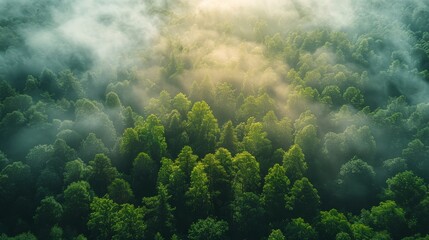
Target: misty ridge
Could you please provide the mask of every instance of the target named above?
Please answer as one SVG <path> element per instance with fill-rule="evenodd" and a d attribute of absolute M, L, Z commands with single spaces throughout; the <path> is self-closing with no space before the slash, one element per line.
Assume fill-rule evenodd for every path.
<path fill-rule="evenodd" d="M 429 2 L 418 0 L 342 0 L 267 0 L 263 1 L 157 0 L 39 0 L 0 0 L 0 213 L 0 239 L 314 239 L 429 239 L 429 201 Z"/>

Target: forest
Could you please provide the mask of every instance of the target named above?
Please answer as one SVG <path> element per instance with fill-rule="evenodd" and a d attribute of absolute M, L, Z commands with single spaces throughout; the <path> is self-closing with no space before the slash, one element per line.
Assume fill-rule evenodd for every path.
<path fill-rule="evenodd" d="M 256 1 L 237 0 L 221 1 L 197 0 L 69 0 L 0 0 L 0 240 L 111 240 L 133 240 L 144 239 L 167 240 L 429 240 L 429 2 L 418 0 L 278 0 Z"/>

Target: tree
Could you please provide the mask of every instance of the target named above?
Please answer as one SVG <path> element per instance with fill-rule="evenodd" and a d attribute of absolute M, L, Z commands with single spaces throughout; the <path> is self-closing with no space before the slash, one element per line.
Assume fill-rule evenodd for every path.
<path fill-rule="evenodd" d="M 157 180 L 156 184 L 158 187 L 161 183 L 162 184 L 167 187 L 170 182 L 170 177 L 173 171 L 174 162 L 171 159 L 167 158 L 163 158 L 161 161 L 161 166 L 158 172 L 157 176 Z"/>
<path fill-rule="evenodd" d="M 304 177 L 308 167 L 307 168 L 307 164 L 305 161 L 305 157 L 299 145 L 295 144 L 286 152 L 283 158 L 283 165 L 286 172 L 286 177 L 287 175 L 292 182 L 293 182 Z"/>
<path fill-rule="evenodd" d="M 76 100 L 83 97 L 84 95 L 84 91 L 82 87 L 81 83 L 74 75 L 70 70 L 66 70 L 59 73 L 58 79 L 61 85 L 61 87 L 62 95 L 68 99 L 75 100 Z"/>
<path fill-rule="evenodd" d="M 232 184 L 235 192 L 237 193 L 246 192 L 256 192 L 259 190 L 260 182 L 260 173 L 259 164 L 256 160 L 254 156 L 249 153 L 245 151 L 236 155 L 233 160 L 233 180 Z"/>
<path fill-rule="evenodd" d="M 279 121 L 276 115 L 273 111 L 269 111 L 264 117 L 262 122 L 263 124 L 263 129 L 267 134 L 267 138 L 271 141 L 273 149 L 283 148 L 285 149 L 289 148 L 292 143 L 293 138 L 292 135 L 293 131 L 292 128 L 292 124 L 290 120 L 286 116 Z"/>
<path fill-rule="evenodd" d="M 149 115 L 142 126 L 137 128 L 138 137 L 139 141 L 142 145 L 142 151 L 150 155 L 158 164 L 161 159 L 166 153 L 167 146 L 165 138 L 164 128 L 159 119 L 154 115 Z"/>
<path fill-rule="evenodd" d="M 373 228 L 380 231 L 387 230 L 391 234 L 394 239 L 400 239 L 406 235 L 408 230 L 406 217 L 405 216 L 405 211 L 401 208 L 392 200 L 388 200 L 381 203 L 377 206 L 372 207 L 368 217 L 364 215 L 364 220 L 368 222 L 370 226 L 375 227 Z"/>
<path fill-rule="evenodd" d="M 143 213 L 143 209 L 138 207 L 137 208 L 130 204 L 123 204 L 120 209 L 115 216 L 115 222 L 113 228 L 114 233 L 112 239 L 115 240 L 128 240 L 143 239 L 146 227 L 146 226 L 143 220 L 144 215 Z"/>
<path fill-rule="evenodd" d="M 34 182 L 32 176 L 30 167 L 19 161 L 9 164 L 0 171 L 0 209 L 4 218 L 3 222 L 6 226 L 16 228 L 16 219 L 20 218 L 25 222 L 31 220 L 32 212 L 34 211 L 33 207 L 32 199 L 34 192 Z M 13 226 L 8 226 L 10 222 Z"/>
<path fill-rule="evenodd" d="M 186 204 L 187 200 L 185 194 L 189 189 L 189 182 L 188 178 L 178 165 L 173 165 L 171 170 L 171 174 L 169 178 L 168 191 L 172 195 L 171 200 L 172 206 L 176 208 L 175 215 L 177 221 L 178 231 L 186 231 L 189 226 L 189 213 L 188 208 Z"/>
<path fill-rule="evenodd" d="M 277 229 L 273 229 L 268 237 L 268 240 L 285 240 L 285 236 L 283 234 L 281 230 Z"/>
<path fill-rule="evenodd" d="M 227 121 L 229 122 L 226 122 L 222 128 L 222 129 L 219 141 L 217 145 L 219 146 L 217 147 L 222 147 L 228 149 L 231 153 L 235 154 L 237 151 L 238 145 L 238 141 L 237 136 L 235 130 L 231 121 Z"/>
<path fill-rule="evenodd" d="M 218 148 L 215 153 L 216 160 L 217 159 L 218 159 L 221 165 L 222 165 L 230 179 L 231 179 L 233 171 L 233 159 L 231 153 L 231 152 L 224 148 Z"/>
<path fill-rule="evenodd" d="M 231 230 L 233 231 L 233 235 L 235 239 L 249 239 L 253 238 L 258 239 L 261 237 L 264 232 L 264 226 L 261 226 L 261 221 L 264 217 L 264 208 L 259 196 L 257 194 L 250 192 L 244 192 L 236 197 L 231 204 L 232 212 L 232 225 Z"/>
<path fill-rule="evenodd" d="M 311 124 L 306 126 L 296 133 L 295 138 L 295 144 L 300 146 L 301 147 L 303 152 L 307 158 L 314 161 L 316 157 L 318 154 L 320 146 L 320 139 L 319 139 L 316 126 Z"/>
<path fill-rule="evenodd" d="M 301 217 L 307 221 L 311 221 L 317 216 L 319 212 L 320 202 L 320 198 L 317 191 L 308 179 L 304 177 L 302 179 L 295 181 L 291 189 L 290 193 L 288 197 L 288 205 L 291 210 L 294 217 Z"/>
<path fill-rule="evenodd" d="M 87 181 L 89 177 L 91 169 L 90 170 L 83 161 L 79 159 L 77 159 L 66 163 L 63 176 L 64 176 L 64 184 L 67 185 L 73 182 L 79 181 L 82 180 Z"/>
<path fill-rule="evenodd" d="M 62 173 L 66 162 L 77 159 L 77 154 L 75 150 L 69 146 L 67 144 L 64 140 L 60 139 L 57 139 L 54 144 L 53 147 L 53 154 L 52 156 L 46 164 L 56 170 L 58 173 Z"/>
<path fill-rule="evenodd" d="M 316 225 L 316 230 L 317 230 L 319 234 L 319 238 L 323 240 L 335 239 L 336 235 L 341 232 L 347 233 L 351 233 L 350 223 L 348 221 L 346 217 L 335 209 L 332 209 L 328 211 L 321 211 L 320 214 L 320 219 L 319 221 Z"/>
<path fill-rule="evenodd" d="M 91 174 L 89 180 L 94 190 L 97 194 L 102 195 L 106 192 L 107 188 L 118 175 L 118 172 L 115 167 L 112 166 L 110 159 L 106 155 L 102 154 L 96 154 L 94 160 L 90 161 L 89 164 L 91 167 Z"/>
<path fill-rule="evenodd" d="M 190 178 L 192 170 L 193 170 L 197 163 L 198 156 L 193 154 L 193 149 L 188 146 L 183 147 L 183 148 L 175 161 L 175 162 L 179 167 L 185 175 L 188 183 L 190 182 Z"/>
<path fill-rule="evenodd" d="M 180 114 L 182 116 L 186 116 L 186 115 L 189 110 L 191 106 L 191 101 L 189 101 L 186 95 L 182 93 L 179 93 L 173 98 L 171 103 L 173 108 L 177 110 Z"/>
<path fill-rule="evenodd" d="M 345 101 L 354 107 L 359 109 L 363 106 L 364 102 L 364 98 L 359 89 L 355 87 L 348 87 L 345 91 L 343 95 L 344 101 Z"/>
<path fill-rule="evenodd" d="M 366 240 L 373 239 L 375 232 L 372 228 L 362 223 L 356 222 L 351 225 L 351 230 L 352 228 L 353 235 L 356 240 Z"/>
<path fill-rule="evenodd" d="M 374 200 L 375 190 L 375 173 L 372 166 L 360 159 L 354 158 L 343 165 L 340 170 L 338 182 L 338 189 L 336 190 L 345 207 L 350 210 L 359 211 L 361 208 L 366 207 L 371 204 Z"/>
<path fill-rule="evenodd" d="M 184 145 L 188 143 L 188 136 L 186 132 L 185 131 L 185 121 L 182 120 L 182 116 L 181 115 L 177 110 L 173 110 L 168 116 L 166 121 L 167 121 L 166 129 L 165 130 L 166 140 L 169 152 L 172 157 L 176 157 L 184 146 Z"/>
<path fill-rule="evenodd" d="M 388 186 L 385 192 L 385 194 L 388 198 L 393 200 L 401 207 L 407 210 L 413 208 L 417 205 L 424 199 L 428 192 L 426 185 L 423 179 L 417 176 L 411 171 L 404 171 L 406 172 L 399 173 L 393 177 L 388 179 L 386 182 Z"/>
<path fill-rule="evenodd" d="M 63 211 L 62 205 L 55 200 L 51 195 L 50 197 L 46 197 L 41 201 L 39 206 L 37 208 L 34 217 L 35 225 L 39 227 L 38 228 L 41 237 L 47 237 L 48 230 L 53 226 L 59 223 L 62 217 Z"/>
<path fill-rule="evenodd" d="M 85 229 L 85 225 L 88 220 L 90 209 L 91 196 L 90 195 L 90 187 L 88 183 L 84 181 L 80 181 L 78 182 L 74 182 L 67 186 L 67 187 L 64 191 L 64 204 L 63 202 L 65 222 L 70 226 L 74 227 L 77 232 L 83 232 Z"/>
<path fill-rule="evenodd" d="M 236 91 L 232 88 L 231 84 L 227 82 L 221 82 L 216 84 L 214 92 L 214 98 L 213 109 L 215 116 L 217 116 L 221 123 L 223 123 L 229 120 L 234 118 L 237 105 Z"/>
<path fill-rule="evenodd" d="M 268 173 L 265 178 L 262 195 L 262 200 L 269 222 L 276 224 L 280 223 L 283 220 L 287 217 L 286 212 L 286 195 L 289 189 L 290 182 L 286 175 L 285 169 L 281 166 L 279 164 L 275 164 L 272 168 L 269 169 Z"/>
<path fill-rule="evenodd" d="M 115 144 L 117 136 L 115 127 L 114 127 L 113 123 L 106 114 L 102 110 L 103 106 L 99 103 L 85 98 L 81 98 L 75 102 L 75 121 L 74 130 L 82 136 L 86 136 L 90 133 L 93 133 L 102 140 L 104 144 L 109 147 L 113 146 Z"/>
<path fill-rule="evenodd" d="M 269 160 L 271 156 L 272 147 L 271 142 L 267 137 L 267 133 L 263 131 L 263 126 L 261 122 L 251 123 L 246 134 L 243 139 L 243 149 L 248 152 L 254 156 L 258 159 L 261 166 L 262 173 L 268 172 L 267 171 L 270 166 Z"/>
<path fill-rule="evenodd" d="M 188 119 L 186 125 L 187 132 L 189 136 L 190 145 L 195 151 L 198 156 L 202 157 L 207 153 L 214 152 L 219 133 L 220 131 L 218 125 L 217 120 L 214 116 L 209 106 L 206 102 L 202 101 L 200 102 L 196 102 L 188 113 Z"/>
<path fill-rule="evenodd" d="M 108 192 L 109 198 L 110 198 L 115 202 L 119 204 L 130 203 L 134 201 L 134 195 L 131 188 L 129 183 L 123 179 L 117 178 L 112 181 L 112 182 L 108 187 Z"/>
<path fill-rule="evenodd" d="M 202 162 L 204 166 L 204 170 L 206 174 L 208 179 L 208 183 L 209 193 L 210 194 L 214 209 L 214 214 L 217 216 L 221 216 L 225 209 L 227 204 L 231 199 L 232 192 L 231 185 L 229 178 L 224 168 L 214 154 L 208 154 L 203 158 Z"/>
<path fill-rule="evenodd" d="M 202 163 L 198 163 L 192 171 L 191 176 L 191 180 L 189 189 L 186 193 L 187 205 L 191 210 L 193 219 L 197 219 L 206 217 L 212 212 L 213 208 L 212 197 L 209 191 L 209 181 L 207 175 L 204 171 L 204 166 Z"/>
<path fill-rule="evenodd" d="M 188 232 L 188 239 L 191 240 L 221 240 L 226 238 L 228 229 L 229 228 L 227 222 L 226 222 L 222 220 L 216 220 L 210 217 L 205 219 L 201 219 L 191 225 Z"/>
<path fill-rule="evenodd" d="M 275 104 L 273 99 L 266 93 L 263 93 L 256 97 L 254 96 L 248 96 L 240 107 L 237 113 L 237 117 L 239 121 L 246 121 L 248 118 L 253 117 L 260 121 L 269 111 L 274 111 L 275 109 Z"/>
<path fill-rule="evenodd" d="M 122 106 L 122 104 L 119 97 L 117 93 L 111 91 L 106 94 L 105 103 L 105 104 L 108 108 L 113 109 L 121 108 Z"/>
<path fill-rule="evenodd" d="M 386 159 L 388 160 L 383 161 L 383 169 L 386 170 L 386 174 L 389 178 L 394 176 L 399 173 L 402 172 L 406 171 L 408 168 L 408 166 L 406 160 L 402 158 L 398 157 L 399 158 Z"/>
<path fill-rule="evenodd" d="M 132 183 L 133 189 L 136 195 L 137 199 L 139 199 L 144 196 L 152 196 L 156 191 L 156 184 L 158 168 L 157 164 L 156 164 L 148 154 L 141 152 L 134 160 L 133 164 L 132 173 Z"/>
<path fill-rule="evenodd" d="M 174 217 L 173 213 L 175 209 L 168 203 L 171 197 L 168 193 L 167 188 L 163 184 L 159 184 L 157 190 L 158 192 L 156 196 L 145 198 L 143 198 L 143 203 L 146 209 L 145 213 L 145 217 L 147 225 L 147 236 L 149 237 L 154 236 L 157 232 L 164 236 L 169 237 L 173 234 L 175 230 Z"/>
<path fill-rule="evenodd" d="M 114 233 L 113 230 L 113 225 L 115 224 L 117 211 L 120 209 L 119 205 L 112 200 L 107 198 L 101 198 L 95 197 L 92 201 L 90 205 L 91 212 L 89 216 L 89 219 L 87 224 L 88 228 L 91 232 L 92 238 L 100 240 L 105 240 L 112 239 Z"/>
<path fill-rule="evenodd" d="M 79 150 L 79 154 L 85 162 L 88 162 L 94 158 L 96 154 L 103 154 L 108 155 L 109 151 L 105 146 L 101 139 L 98 139 L 96 135 L 93 133 L 89 133 L 87 137 L 82 141 L 81 146 Z"/>
<path fill-rule="evenodd" d="M 286 236 L 288 236 L 288 239 L 293 240 L 299 240 L 303 239 L 312 240 L 316 240 L 317 238 L 317 233 L 310 224 L 304 221 L 304 219 L 300 218 L 295 218 L 290 221 L 287 225 L 285 231 Z"/>

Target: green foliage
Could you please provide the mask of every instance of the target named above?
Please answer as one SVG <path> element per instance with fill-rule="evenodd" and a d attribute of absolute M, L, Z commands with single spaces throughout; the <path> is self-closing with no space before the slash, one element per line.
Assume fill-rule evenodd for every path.
<path fill-rule="evenodd" d="M 218 240 L 225 239 L 226 235 L 227 232 L 229 228 L 227 222 L 226 222 L 222 220 L 216 220 L 212 218 L 208 218 L 199 220 L 191 225 L 191 226 L 188 233 L 188 239 L 191 240 Z"/>
<path fill-rule="evenodd" d="M 89 218 L 87 225 L 94 239 L 104 240 L 111 239 L 114 233 L 113 230 L 113 226 L 116 220 L 116 215 L 119 208 L 118 204 L 117 204 L 110 199 L 106 198 L 101 198 L 95 197 L 92 201 L 90 205 L 91 212 Z"/>
<path fill-rule="evenodd" d="M 129 183 L 123 179 L 117 178 L 112 181 L 112 182 L 108 187 L 108 196 L 115 202 L 119 204 L 129 203 L 133 202 L 134 198 L 134 195 L 131 188 Z"/>
<path fill-rule="evenodd" d="M 234 157 L 232 162 L 233 166 L 233 187 L 235 191 L 239 193 L 242 192 L 255 192 L 259 189 L 260 181 L 260 173 L 259 164 L 256 160 L 254 156 L 247 152 L 243 152 L 238 154 Z"/>
<path fill-rule="evenodd" d="M 143 198 L 143 203 L 145 207 L 145 220 L 146 218 L 148 236 L 161 233 L 165 236 L 171 236 L 175 230 L 174 219 L 173 213 L 175 209 L 168 203 L 171 197 L 168 192 L 166 187 L 162 184 L 160 184 L 157 189 L 157 195 L 153 197 Z"/>
<path fill-rule="evenodd" d="M 238 139 L 236 133 L 236 132 L 231 121 L 227 121 L 222 128 L 219 141 L 217 145 L 219 146 L 217 147 L 222 147 L 227 149 L 233 154 L 237 152 L 238 144 Z"/>
<path fill-rule="evenodd" d="M 276 164 L 271 168 L 269 169 L 268 173 L 265 177 L 265 179 L 262 194 L 262 201 L 264 205 L 266 213 L 268 217 L 270 222 L 276 222 L 280 221 L 285 218 L 286 212 L 286 195 L 289 189 L 290 182 L 287 176 L 284 168 L 278 164 Z"/>
<path fill-rule="evenodd" d="M 186 202 L 191 210 L 192 216 L 195 219 L 203 218 L 208 216 L 212 211 L 213 208 L 212 197 L 209 190 L 209 180 L 204 170 L 204 166 L 202 163 L 198 163 L 193 169 L 191 173 L 191 179 L 190 186 L 188 190 L 185 195 L 187 200 Z"/>
<path fill-rule="evenodd" d="M 343 232 L 348 234 L 351 233 L 351 229 L 350 224 L 347 219 L 343 214 L 339 212 L 335 209 L 332 209 L 328 211 L 321 211 L 320 214 L 320 219 L 318 223 L 316 225 L 316 230 L 318 231 L 320 240 L 321 239 L 335 239 L 335 236 L 339 233 Z"/>
<path fill-rule="evenodd" d="M 428 193 L 426 184 L 425 184 L 423 179 L 417 176 L 410 171 L 404 171 L 406 172 L 399 173 L 386 181 L 387 187 L 385 194 L 388 198 L 393 200 L 400 206 L 406 209 L 412 208 L 418 204 Z"/>
<path fill-rule="evenodd" d="M 84 181 L 80 181 L 69 184 L 64 191 L 64 201 L 63 205 L 65 220 L 68 225 L 74 227 L 78 231 L 83 231 L 88 220 L 90 209 L 91 196 L 90 193 L 90 185 Z"/>
<path fill-rule="evenodd" d="M 91 173 L 89 180 L 93 189 L 94 189 L 96 193 L 102 194 L 106 193 L 108 184 L 109 186 L 113 180 L 117 177 L 118 173 L 117 169 L 111 165 L 111 161 L 106 155 L 102 154 L 96 154 L 94 160 L 90 161 L 89 164 L 91 168 Z"/>
<path fill-rule="evenodd" d="M 261 228 L 263 229 L 261 225 L 261 220 L 264 216 L 264 208 L 262 203 L 258 195 L 254 193 L 250 192 L 244 192 L 236 197 L 232 203 L 232 230 L 237 238 L 250 238 L 254 237 L 256 238 L 261 237 L 262 232 Z"/>
<path fill-rule="evenodd" d="M 47 197 L 43 199 L 42 200 L 37 208 L 34 216 L 34 220 L 37 225 L 42 226 L 53 226 L 58 223 L 61 219 L 63 213 L 63 209 L 60 203 L 59 203 L 52 197 Z"/>
<path fill-rule="evenodd" d="M 304 239 L 313 240 L 317 239 L 317 233 L 310 224 L 306 222 L 301 218 L 295 218 L 297 219 L 292 219 L 287 225 L 285 231 L 286 236 L 288 236 L 288 239 L 293 240 L 297 240 Z"/>
<path fill-rule="evenodd" d="M 132 174 L 132 185 L 137 198 L 139 199 L 143 196 L 149 196 L 155 194 L 155 189 L 157 174 L 157 165 L 148 154 L 142 152 L 135 158 L 133 162 Z"/>
<path fill-rule="evenodd" d="M 285 236 L 283 234 L 281 230 L 278 229 L 274 230 L 274 228 L 269 236 L 268 235 L 268 240 L 285 240 Z"/>
<path fill-rule="evenodd" d="M 308 167 L 307 168 L 307 164 L 305 161 L 305 157 L 300 146 L 296 144 L 295 144 L 284 154 L 283 159 L 283 166 L 286 172 L 286 174 L 292 181 L 292 182 L 302 178 L 303 177 L 304 177 Z"/>
<path fill-rule="evenodd" d="M 394 239 L 399 238 L 404 236 L 407 230 L 407 221 L 405 217 L 405 213 L 403 209 L 398 206 L 394 201 L 388 200 L 389 201 L 382 202 L 377 206 L 372 207 L 369 215 L 365 220 L 369 222 L 370 226 L 371 226 L 378 230 L 387 230 L 391 234 Z"/>
<path fill-rule="evenodd" d="M 289 195 L 287 199 L 287 206 L 291 209 L 293 217 L 301 217 L 307 221 L 311 221 L 319 214 L 320 202 L 320 198 L 317 190 L 308 179 L 304 177 L 302 179 L 295 181 L 290 191 Z"/>
<path fill-rule="evenodd" d="M 82 1 L 6 1 L 0 4 L 0 239 L 118 239 L 285 239 L 427 239 L 429 232 L 429 106 L 427 102 L 429 75 L 429 5 L 421 1 L 410 0 L 378 1 L 364 0 L 357 3 L 325 1 L 311 4 L 305 1 L 290 1 L 246 4 L 242 1 L 218 4 L 183 1 L 136 1 L 126 3 L 91 1 L 82 8 Z M 106 30 L 113 37 L 108 44 L 96 44 Z M 84 18 L 87 26 L 75 27 Z"/>
<path fill-rule="evenodd" d="M 206 102 L 202 101 L 203 102 L 196 102 L 188 113 L 187 118 L 186 130 L 189 136 L 190 142 L 190 146 L 194 149 L 196 154 L 201 157 L 206 153 L 210 152 L 214 152 L 219 133 L 220 131 L 218 125 L 217 120 L 214 116 L 209 106 Z"/>
<path fill-rule="evenodd" d="M 112 227 L 113 233 L 112 239 L 117 240 L 128 240 L 141 239 L 144 237 L 144 233 L 146 228 L 146 225 L 143 220 L 144 215 L 143 213 L 143 209 L 138 207 L 137 208 L 132 205 L 128 204 L 124 204 L 115 215 L 115 219 L 114 223 Z"/>

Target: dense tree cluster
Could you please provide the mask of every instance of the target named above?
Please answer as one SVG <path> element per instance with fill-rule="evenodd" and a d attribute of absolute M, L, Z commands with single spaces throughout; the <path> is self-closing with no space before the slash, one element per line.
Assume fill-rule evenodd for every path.
<path fill-rule="evenodd" d="M 401 13 L 414 40 L 410 52 L 396 50 L 379 28 L 356 36 L 348 32 L 325 29 L 266 34 L 256 41 L 263 46 L 265 58 L 289 66 L 282 82 L 289 87 L 280 101 L 274 86 L 264 86 L 257 89 L 227 81 L 213 82 L 205 78 L 189 84 L 190 88 L 171 90 L 179 76 L 194 66 L 192 61 L 181 57 L 179 44 L 165 60 L 157 82 L 140 81 L 135 69 L 118 69 L 108 81 L 100 80 L 103 74 L 74 68 L 58 71 L 47 69 L 25 76 L 23 82 L 8 75 L 1 76 L 0 85 L 0 234 L 0 239 L 118 239 L 190 239 L 273 239 L 356 239 L 429 239 L 429 106 L 427 102 L 414 100 L 410 93 L 388 82 L 401 72 L 414 79 L 429 82 L 429 31 L 419 23 L 429 20 L 429 13 L 416 11 L 412 14 Z M 20 45 L 19 34 L 14 31 L 15 23 L 1 20 L 0 52 Z M 155 94 L 141 102 L 134 88 L 143 88 Z M 387 85 L 388 92 L 375 90 L 376 81 Z M 406 59 L 418 59 L 412 63 Z"/>

